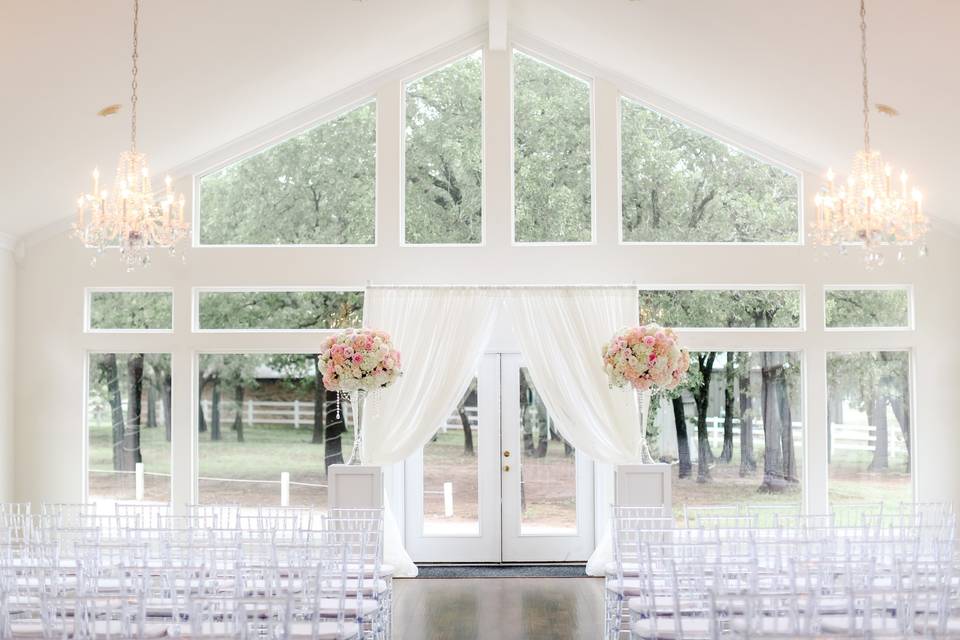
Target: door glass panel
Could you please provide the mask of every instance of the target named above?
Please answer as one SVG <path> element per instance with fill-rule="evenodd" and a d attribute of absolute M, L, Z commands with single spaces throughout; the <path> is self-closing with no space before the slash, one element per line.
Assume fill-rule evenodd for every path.
<path fill-rule="evenodd" d="M 423 449 L 423 534 L 427 536 L 451 535 L 480 536 L 478 508 L 479 501 L 478 462 L 479 413 L 478 408 L 478 382 L 475 376 L 462 396 L 456 408 Z M 489 429 L 498 429 L 497 423 L 491 423 Z"/>
<path fill-rule="evenodd" d="M 520 398 L 521 440 L 517 456 L 517 462 L 521 476 L 521 535 L 575 534 L 577 529 L 576 512 L 576 453 L 573 447 L 560 436 L 526 368 L 520 368 Z M 511 464 L 508 457 L 503 463 Z"/>

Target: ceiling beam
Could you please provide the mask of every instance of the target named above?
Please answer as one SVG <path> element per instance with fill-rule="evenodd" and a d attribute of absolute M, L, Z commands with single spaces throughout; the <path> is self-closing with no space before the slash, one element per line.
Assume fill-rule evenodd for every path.
<path fill-rule="evenodd" d="M 508 0 L 488 0 L 488 20 L 489 42 L 489 49 L 493 51 L 502 51 L 507 49 L 508 43 Z"/>

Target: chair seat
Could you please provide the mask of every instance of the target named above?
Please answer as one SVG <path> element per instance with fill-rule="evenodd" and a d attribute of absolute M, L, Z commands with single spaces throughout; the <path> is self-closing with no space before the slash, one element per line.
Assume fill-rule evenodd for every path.
<path fill-rule="evenodd" d="M 332 640 L 352 640 L 359 637 L 360 631 L 359 625 L 351 622 L 345 623 L 341 626 L 334 622 L 320 622 L 317 626 L 315 634 L 312 622 L 297 622 L 290 625 L 288 640 L 296 638 L 301 639 Z"/>
<path fill-rule="evenodd" d="M 629 577 L 634 577 L 639 576 L 639 563 L 624 563 L 623 568 L 623 575 Z M 605 575 L 609 577 L 616 577 L 618 574 L 618 566 L 616 562 L 610 562 L 605 565 Z"/>
<path fill-rule="evenodd" d="M 339 613 L 339 600 L 334 598 L 321 598 L 317 609 L 322 617 L 336 617 Z M 366 599 L 362 601 L 361 617 L 365 618 L 375 613 L 379 608 L 378 603 L 370 599 Z M 359 605 L 358 601 L 353 599 L 347 599 L 344 605 L 344 615 L 348 618 L 356 618 Z"/>
<path fill-rule="evenodd" d="M 641 582 L 638 578 L 624 579 L 622 583 L 614 582 L 609 582 L 607 585 L 607 590 L 613 593 L 626 597 L 634 597 L 642 595 L 643 591 Z"/>
<path fill-rule="evenodd" d="M 118 620 L 95 620 L 86 627 L 87 634 L 83 637 L 95 639 L 100 638 L 122 638 L 128 636 L 124 636 L 125 628 L 122 622 Z M 168 624 L 148 623 L 143 625 L 143 638 L 162 638 L 168 636 L 167 632 Z M 134 622 L 129 625 L 130 637 L 139 637 L 139 630 Z"/>
<path fill-rule="evenodd" d="M 630 628 L 632 637 L 642 640 L 707 640 L 710 636 L 710 620 L 703 618 L 690 618 L 682 620 L 682 630 L 677 632 L 672 622 L 664 621 L 657 624 L 655 629 L 651 629 L 651 624 L 649 620 L 644 620 L 633 623 Z"/>
<path fill-rule="evenodd" d="M 828 615 L 821 616 L 820 629 L 827 634 L 845 634 L 849 632 L 857 633 L 864 628 L 864 619 L 862 615 L 856 615 L 851 619 L 849 615 Z M 889 624 L 885 626 L 884 631 L 891 632 L 895 630 L 893 624 Z M 883 633 L 878 631 L 874 625 L 874 633 L 882 638 Z M 875 624 L 879 616 L 875 615 L 873 618 Z M 894 616 L 890 615 L 889 620 L 893 620 Z"/>

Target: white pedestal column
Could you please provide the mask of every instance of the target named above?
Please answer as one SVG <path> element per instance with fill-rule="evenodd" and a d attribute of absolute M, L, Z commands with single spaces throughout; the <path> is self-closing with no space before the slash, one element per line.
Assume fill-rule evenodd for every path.
<path fill-rule="evenodd" d="M 328 479 L 328 509 L 358 508 L 365 509 L 382 508 L 384 504 L 383 474 L 381 467 L 366 465 L 333 465 L 329 468 Z"/>
<path fill-rule="evenodd" d="M 615 504 L 619 506 L 665 506 L 667 513 L 672 509 L 671 490 L 671 464 L 643 464 L 641 465 L 625 465 L 617 467 L 615 488 L 616 492 Z"/>

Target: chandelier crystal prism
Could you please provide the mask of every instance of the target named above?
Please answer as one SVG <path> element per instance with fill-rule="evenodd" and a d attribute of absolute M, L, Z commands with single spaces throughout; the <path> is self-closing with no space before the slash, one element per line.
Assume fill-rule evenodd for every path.
<path fill-rule="evenodd" d="M 78 197 L 76 219 L 73 226 L 74 233 L 86 246 L 95 248 L 99 254 L 108 248 L 119 248 L 123 262 L 128 270 L 147 265 L 153 249 L 167 249 L 173 254 L 178 243 L 189 235 L 190 225 L 185 220 L 183 195 L 174 193 L 170 176 L 166 176 L 164 190 L 154 192 L 146 155 L 137 149 L 137 119 L 139 0 L 134 0 L 131 99 L 131 148 L 120 155 L 112 191 L 101 189 L 99 169 L 93 169 L 93 191 Z"/>
<path fill-rule="evenodd" d="M 869 97 L 867 68 L 866 17 L 865 0 L 860 0 L 860 21 L 864 146 L 854 157 L 850 173 L 846 180 L 839 181 L 831 168 L 827 174 L 827 184 L 822 187 L 815 197 L 816 219 L 813 223 L 812 235 L 816 243 L 826 246 L 839 246 L 842 252 L 851 244 L 863 245 L 868 266 L 881 266 L 885 259 L 881 249 L 888 244 L 897 247 L 897 259 L 904 259 L 903 247 L 920 242 L 920 256 L 926 255 L 926 245 L 922 244 L 928 229 L 928 220 L 922 210 L 922 196 L 919 189 L 910 186 L 907 173 L 902 170 L 895 179 L 893 169 L 870 144 Z"/>

